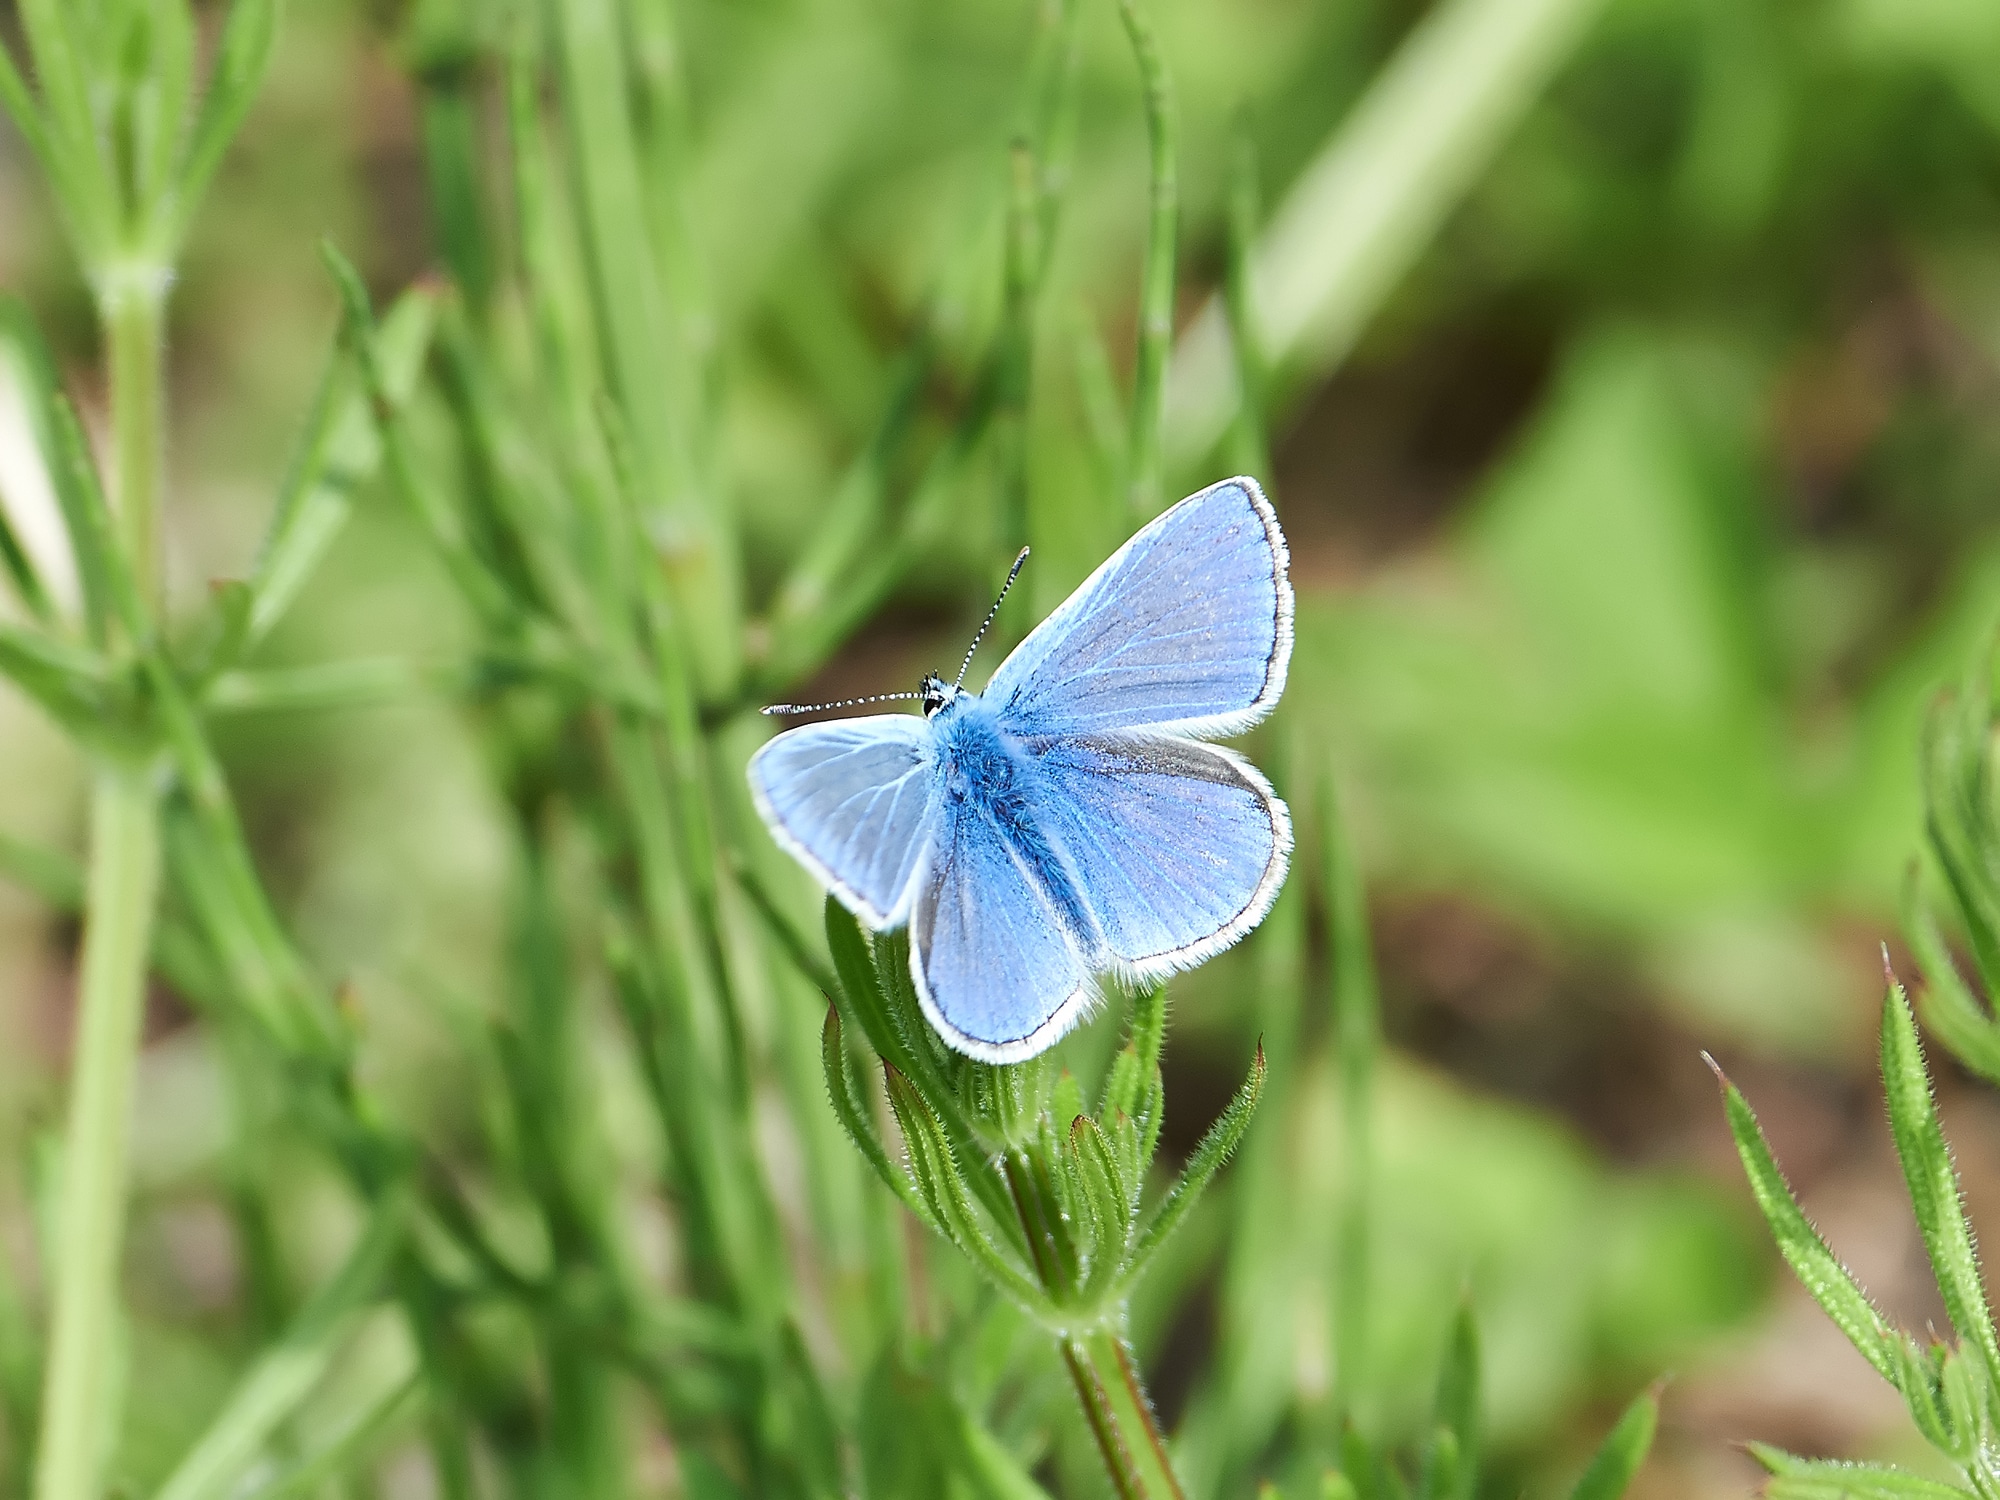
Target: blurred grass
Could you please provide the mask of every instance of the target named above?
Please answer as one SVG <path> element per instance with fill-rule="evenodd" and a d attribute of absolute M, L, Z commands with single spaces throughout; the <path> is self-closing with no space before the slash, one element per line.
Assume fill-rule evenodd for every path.
<path fill-rule="evenodd" d="M 1579 965 L 1609 961 L 1688 1056 L 1692 1036 L 1844 1085 L 1867 1061 L 1871 950 L 1918 837 L 1921 708 L 1992 623 L 2000 208 L 1992 199 L 2000 32 L 1976 4 L 1610 2 L 1479 170 L 1349 318 L 1353 335 L 1298 354 L 1273 340 L 1271 451 L 1302 588 L 1299 650 L 1283 721 L 1288 795 L 1335 763 L 1371 882 L 1405 905 L 1451 897 Z M 674 350 L 630 348 L 626 386 L 678 415 L 628 432 L 626 464 L 699 472 L 671 482 L 737 518 L 743 595 L 760 614 L 839 494 L 851 529 L 797 618 L 850 607 L 884 622 L 830 658 L 830 688 L 891 689 L 950 652 L 1020 536 L 1003 439 L 961 457 L 951 448 L 1008 309 L 1010 142 L 1035 130 L 1033 6 L 799 3 L 676 5 L 673 34 L 646 32 L 663 151 L 686 192 L 641 228 L 692 314 L 662 313 Z M 210 578 L 245 577 L 337 321 L 316 241 L 349 246 L 384 307 L 428 267 L 455 273 L 465 297 L 410 415 L 413 461 L 439 493 L 465 493 L 483 460 L 461 441 L 478 360 L 506 371 L 504 439 L 556 424 L 528 315 L 504 292 L 528 253 L 509 225 L 503 68 L 529 27 L 501 9 L 292 4 L 268 83 L 195 228 L 172 308 L 168 597 L 191 615 Z M 482 630 L 368 461 L 355 472 L 356 515 L 254 663 L 260 670 L 393 655 L 430 691 L 377 706 L 214 721 L 262 874 L 317 973 L 349 986 L 362 1074 L 385 1113 L 457 1168 L 525 1265 L 539 1255 L 492 1018 L 511 1007 L 526 853 L 507 789 L 511 750 L 547 727 L 459 671 Z M 1369 1422 L 1414 1437 L 1461 1286 L 1480 1308 L 1492 1444 L 1507 1475 L 1542 1484 L 1634 1389 L 1755 1316 L 1768 1268 L 1673 1108 L 1657 1110 L 1639 1164 L 1591 1154 L 1601 1121 L 1538 1110 L 1564 1089 L 1525 1077 L 1503 1103 L 1393 1051 L 1380 1079 Z M 1279 1470 L 1329 1388 L 1340 1121 L 1324 996 L 1325 918 L 1302 894 L 1247 948 L 1178 986 L 1167 1087 L 1193 1131 L 1266 1036 L 1272 1088 L 1244 1154 L 1140 1304 L 1136 1334 L 1177 1408 L 1243 1414 L 1228 1482 Z M 175 1466 L 253 1354 L 339 1262 L 356 1209 L 266 1094 L 199 1118 L 242 1071 L 177 999 L 156 996 L 143 1057 L 131 1287 L 134 1380 L 116 1473 L 146 1491 Z M 1073 156 L 1035 297 L 1019 434 L 1032 619 L 1119 541 L 1149 177 L 1139 81 L 1112 6 L 1081 7 Z M 905 1411 L 952 1399 L 1083 1494 L 1094 1481 L 1048 1371 L 1018 1349 L 954 1372 L 867 1365 L 860 1293 L 893 1303 L 902 1277 L 929 1276 L 932 1320 L 971 1302 L 943 1254 L 889 1271 L 906 1247 L 815 1099 L 819 1001 L 789 971 L 752 964 L 741 998 L 754 1128 L 811 1352 L 863 1406 L 913 1382 Z M 1222 281 L 1232 200 L 1282 247 L 1291 195 L 1426 13 L 1411 4 L 1152 7 L 1179 117 L 1183 333 Z M 28 1327 L 41 1312 L 29 1166 L 61 1097 L 74 928 L 10 897 L 0 949 L 0 1226 Z M 651 1184 L 669 1159 L 603 965 L 580 960 L 570 1060 L 596 1097 L 602 1173 L 647 1276 L 678 1288 L 689 1274 Z M 17 139 L 0 133 L 0 282 L 30 302 L 88 419 L 103 409 L 89 309 Z M 0 708 L 0 828 L 80 853 L 76 762 L 14 703 Z M 589 838 L 565 833 L 539 855 L 575 948 L 597 946 Z M 304 1454 L 397 1390 L 394 1349 L 357 1393 L 319 1392 L 273 1459 Z M 1389 1034 L 1421 1041 L 1421 954 L 1382 945 Z M 517 1392 L 494 1420 L 525 1486 L 548 1412 Z M 466 1335 L 503 1368 L 536 1357 L 518 1312 L 489 1312 Z M 431 1421 L 394 1406 L 362 1455 L 400 1452 Z M 645 1460 L 633 1489 L 701 1492 L 698 1468 Z M 1218 471 L 1169 432 L 1168 497 Z M 744 808 L 719 800 L 723 837 L 763 859 Z M 754 743 L 740 724 L 715 737 L 718 769 Z M 725 908 L 720 930 L 754 947 L 752 914 Z M 898 576 L 854 575 L 895 539 Z M 735 641 L 695 654 L 722 682 Z M 1079 1074 L 1116 1038 L 1074 1043 Z M 545 316 L 589 322 L 588 297 Z"/>

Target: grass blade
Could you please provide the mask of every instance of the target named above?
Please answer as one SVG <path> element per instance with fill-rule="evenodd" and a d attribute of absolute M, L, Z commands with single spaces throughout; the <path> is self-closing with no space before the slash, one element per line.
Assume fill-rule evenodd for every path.
<path fill-rule="evenodd" d="M 1645 1391 L 1631 1403 L 1599 1447 L 1572 1492 L 1569 1500 L 1620 1500 L 1649 1453 L 1657 1430 L 1659 1414 L 1659 1387 Z"/>

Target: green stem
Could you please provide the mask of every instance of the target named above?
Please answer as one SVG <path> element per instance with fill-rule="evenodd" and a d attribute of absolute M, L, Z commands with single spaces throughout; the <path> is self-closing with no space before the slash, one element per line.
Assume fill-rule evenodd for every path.
<path fill-rule="evenodd" d="M 1149 520 L 1160 508 L 1162 431 L 1164 415 L 1165 374 L 1172 343 L 1177 221 L 1176 137 L 1169 81 L 1156 35 L 1136 0 L 1120 0 L 1121 15 L 1137 60 L 1143 86 L 1151 163 L 1150 214 L 1140 305 L 1129 458 L 1129 495 L 1138 517 Z"/>
<path fill-rule="evenodd" d="M 137 768 L 105 767 L 99 770 L 92 801 L 92 856 L 80 980 L 79 1018 L 63 1172 L 50 1353 L 45 1382 L 35 1500 L 97 1500 L 117 1398 L 114 1359 L 118 1272 L 123 1232 L 132 1091 L 161 852 L 156 797 L 148 776 Z"/>
<path fill-rule="evenodd" d="M 1121 1335 L 1109 1328 L 1064 1339 L 1062 1354 L 1120 1500 L 1185 1500 L 1185 1495 L 1168 1456 L 1165 1440 L 1138 1372 Z"/>
<path fill-rule="evenodd" d="M 114 501 L 120 540 L 143 606 L 149 613 L 157 606 L 160 581 L 158 519 L 162 486 L 164 401 L 163 383 L 165 300 L 168 278 L 164 269 L 135 263 L 100 281 L 99 308 L 108 347 L 113 443 Z"/>

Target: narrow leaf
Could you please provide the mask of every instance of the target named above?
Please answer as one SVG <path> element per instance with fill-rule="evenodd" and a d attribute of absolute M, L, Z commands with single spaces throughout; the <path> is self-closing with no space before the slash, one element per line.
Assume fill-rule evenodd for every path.
<path fill-rule="evenodd" d="M 58 169 L 51 155 L 51 146 L 39 107 L 25 81 L 4 38 L 0 38 L 0 110 L 4 110 L 46 174 L 55 178 Z"/>
<path fill-rule="evenodd" d="M 262 1485 L 250 1491 L 242 1500 L 287 1500 L 324 1493 L 329 1485 L 378 1456 L 397 1435 L 404 1419 L 417 1409 L 423 1385 L 421 1372 L 412 1371 L 398 1379 L 385 1381 L 379 1394 L 329 1438 L 324 1443 Z"/>
<path fill-rule="evenodd" d="M 1642 1393 L 1631 1403 L 1599 1447 L 1571 1494 L 1571 1500 L 1620 1500 L 1649 1453 L 1657 1430 L 1659 1411 L 1659 1388 L 1655 1387 Z"/>
<path fill-rule="evenodd" d="M 115 743 L 121 726 L 109 666 L 95 653 L 15 626 L 0 624 L 0 673 L 80 739 L 101 746 Z"/>
<path fill-rule="evenodd" d="M 352 1324 L 354 1314 L 372 1299 L 404 1235 L 404 1213 L 393 1203 L 378 1210 L 340 1271 L 304 1308 L 280 1342 L 261 1356 L 243 1376 L 220 1412 L 158 1492 L 155 1500 L 227 1500 L 277 1428 L 291 1416 L 325 1374 Z"/>
<path fill-rule="evenodd" d="M 1878 1373 L 1902 1390 L 1910 1361 L 1919 1357 L 1908 1339 L 1891 1327 L 1810 1224 L 1792 1193 L 1746 1100 L 1717 1067 L 1716 1074 L 1724 1093 L 1727 1118 L 1754 1195 L 1782 1255 L 1814 1300 Z"/>
<path fill-rule="evenodd" d="M 265 73 L 274 46 L 277 24 L 278 0 L 233 0 L 223 31 L 214 67 L 181 170 L 175 209 L 174 238 L 182 237 L 227 147 L 241 125 Z"/>
<path fill-rule="evenodd" d="M 1914 867 L 1906 883 L 1903 906 L 1903 927 L 1926 982 L 1920 1001 L 1924 1022 L 1963 1063 L 1989 1081 L 2000 1082 L 2000 1027 L 1968 988 L 1922 894 L 1920 877 Z"/>
<path fill-rule="evenodd" d="M 1972 1233 L 1965 1218 L 1958 1180 L 1937 1116 L 1915 1023 L 1901 984 L 1894 984 L 1884 1007 L 1881 1034 L 1881 1066 L 1892 1133 L 1942 1299 L 1961 1340 L 1982 1358 L 1989 1385 L 2000 1384 L 2000 1343 L 1996 1338 L 1979 1273 Z"/>
<path fill-rule="evenodd" d="M 214 679 L 201 699 L 210 711 L 232 713 L 313 712 L 374 706 L 407 698 L 415 691 L 421 678 L 410 663 L 394 658 L 365 658 L 293 668 L 227 671 Z"/>
<path fill-rule="evenodd" d="M 1266 1065 L 1261 1042 L 1257 1048 L 1250 1076 L 1199 1143 L 1184 1172 L 1143 1225 L 1119 1283 L 1126 1292 L 1137 1282 L 1150 1260 L 1184 1220 L 1206 1186 L 1241 1141 L 1254 1112 L 1266 1075 Z"/>
<path fill-rule="evenodd" d="M 310 577 L 351 514 L 355 491 L 374 478 L 381 465 L 382 447 L 366 393 L 356 380 L 351 349 L 339 342 L 330 355 L 306 423 L 293 454 L 250 579 L 253 600 L 250 624 L 250 641 L 261 640 L 279 620 Z M 380 321 L 372 339 L 387 396 L 398 407 L 409 400 L 429 350 L 437 324 L 438 296 L 421 284 L 402 294 Z"/>
<path fill-rule="evenodd" d="M 837 1009 L 830 1005 L 822 1033 L 822 1060 L 830 1101 L 844 1129 L 881 1179 L 924 1225 L 943 1235 L 944 1228 L 903 1171 L 893 1165 L 874 1128 L 843 1043 L 841 1025 Z"/>
<path fill-rule="evenodd" d="M 852 1012 L 845 1018 L 854 1023 L 880 1057 L 915 1086 L 945 1130 L 955 1151 L 962 1160 L 980 1161 L 984 1153 L 952 1090 L 947 1087 L 922 1038 L 910 1038 L 897 1023 L 890 997 L 884 993 L 882 971 L 855 917 L 829 895 L 825 904 L 824 919 L 828 945 L 841 986 L 832 998 Z M 974 1172 L 972 1185 L 992 1220 L 1007 1226 L 1010 1236 L 1019 1229 L 1002 1187 L 990 1172 Z"/>
<path fill-rule="evenodd" d="M 1768 1500 L 1968 1500 L 1973 1491 L 1914 1475 L 1889 1466 L 1826 1460 L 1801 1460 L 1761 1444 L 1751 1444 L 1752 1455 L 1774 1476 L 1763 1492 Z"/>
<path fill-rule="evenodd" d="M 1107 1140 L 1095 1120 L 1086 1114 L 1075 1115 L 1068 1133 L 1067 1150 L 1078 1204 L 1083 1210 L 1088 1232 L 1084 1293 L 1105 1285 L 1120 1271 L 1132 1217 Z"/>
<path fill-rule="evenodd" d="M 1437 1389 L 1434 1418 L 1436 1436 L 1422 1491 L 1428 1500 L 1471 1500 L 1477 1483 L 1479 1459 L 1480 1356 L 1477 1329 L 1470 1306 L 1462 1302 L 1454 1319 Z"/>
<path fill-rule="evenodd" d="M 80 425 L 67 399 L 57 394 L 51 403 L 54 450 L 51 456 L 52 475 L 82 586 L 87 616 L 98 639 L 114 619 L 132 641 L 143 641 L 148 633 L 139 602 L 139 593 L 116 540 L 115 526 Z"/>
<path fill-rule="evenodd" d="M 1033 1315 L 1044 1319 L 1054 1312 L 1040 1287 L 988 1237 L 969 1199 L 950 1146 L 929 1106 L 905 1077 L 891 1067 L 886 1073 L 890 1102 L 903 1132 L 914 1172 L 950 1238 L 1000 1290 Z"/>

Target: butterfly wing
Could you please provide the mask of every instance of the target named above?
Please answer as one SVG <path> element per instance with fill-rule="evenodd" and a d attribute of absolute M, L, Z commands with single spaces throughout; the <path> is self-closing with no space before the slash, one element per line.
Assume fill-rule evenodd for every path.
<path fill-rule="evenodd" d="M 925 1017 L 954 1049 L 991 1064 L 1021 1061 L 1048 1048 L 1080 1018 L 1095 993 L 1071 924 L 1084 914 L 1072 910 L 1068 922 L 1051 889 L 1067 894 L 1063 875 L 1049 866 L 1053 851 L 1024 847 L 990 815 L 967 803 L 949 812 L 912 908 L 911 969 Z"/>
<path fill-rule="evenodd" d="M 755 806 L 775 836 L 845 905 L 873 929 L 893 927 L 906 918 L 918 868 L 928 845 L 939 795 L 929 724 L 914 715 L 882 715 L 802 726 L 775 737 L 751 756 L 748 771 Z"/>
<path fill-rule="evenodd" d="M 1107 561 L 1003 662 L 983 696 L 1016 734 L 1093 734 L 1136 729 L 1214 737 L 1239 732 L 1268 713 L 1283 690 L 1292 643 L 1293 597 L 1287 574 L 1288 553 L 1273 510 L 1253 480 L 1240 477 L 1214 485 L 1178 503 L 1144 528 Z"/>
<path fill-rule="evenodd" d="M 1192 966 L 1234 942 L 1263 918 L 1283 882 L 1293 841 L 1288 810 L 1254 766 L 1228 750 L 1191 740 L 1151 735 L 1063 737 L 1038 746 L 1034 816 L 1066 853 L 1083 896 L 1117 965 L 1142 980 Z"/>

